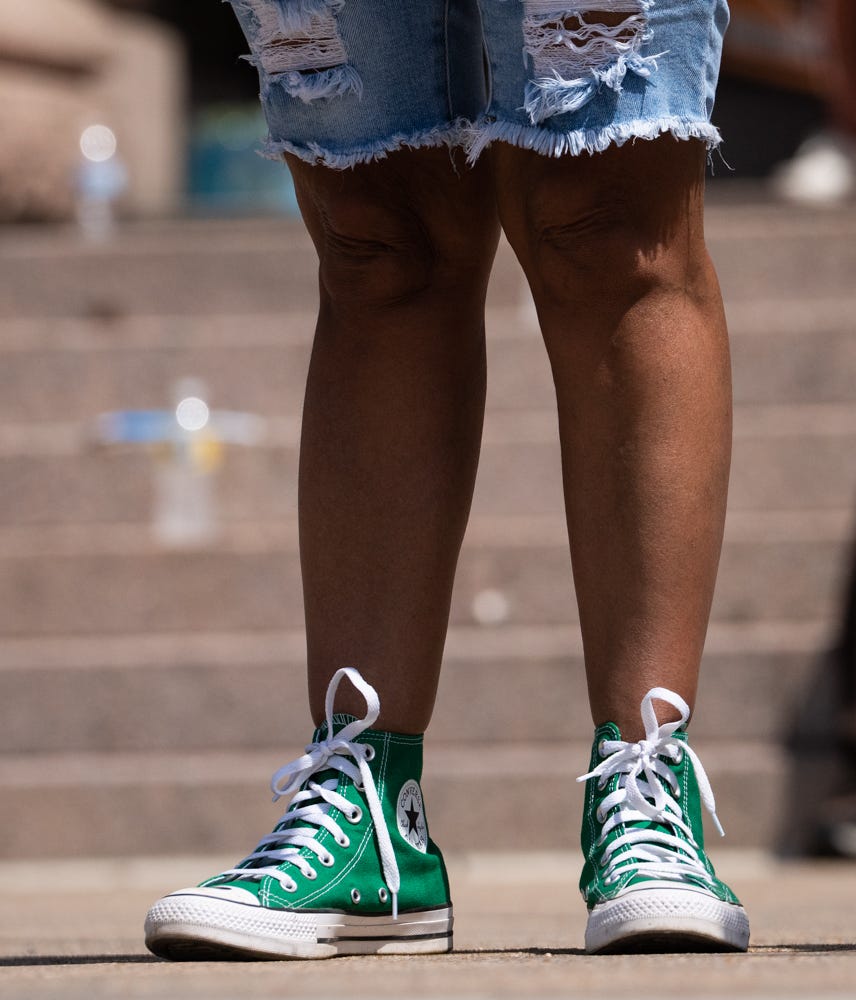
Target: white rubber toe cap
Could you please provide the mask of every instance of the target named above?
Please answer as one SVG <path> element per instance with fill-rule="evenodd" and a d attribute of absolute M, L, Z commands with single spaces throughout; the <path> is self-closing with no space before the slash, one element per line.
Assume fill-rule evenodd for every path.
<path fill-rule="evenodd" d="M 257 896 L 248 890 L 238 886 L 222 885 L 223 886 L 196 887 L 179 890 L 170 894 L 167 898 L 178 896 L 191 896 L 204 897 L 259 907 L 260 903 Z"/>

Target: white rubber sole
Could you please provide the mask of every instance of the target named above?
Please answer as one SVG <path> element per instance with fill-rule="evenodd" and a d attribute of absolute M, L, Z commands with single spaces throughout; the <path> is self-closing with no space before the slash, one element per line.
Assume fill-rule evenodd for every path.
<path fill-rule="evenodd" d="M 226 899 L 222 900 L 189 892 L 172 894 L 158 901 L 150 910 L 145 923 L 146 945 L 155 955 L 173 960 L 260 959 L 319 959 L 345 955 L 374 954 L 420 954 L 448 952 L 452 947 L 452 906 L 401 913 L 394 922 L 391 916 L 358 916 L 340 911 L 276 910 Z"/>
<path fill-rule="evenodd" d="M 610 952 L 625 952 L 746 951 L 749 943 L 749 925 L 747 916 L 741 906 L 724 902 L 700 888 L 659 883 L 631 889 L 612 900 L 595 906 L 589 915 L 585 938 L 585 945 L 587 953 Z"/>

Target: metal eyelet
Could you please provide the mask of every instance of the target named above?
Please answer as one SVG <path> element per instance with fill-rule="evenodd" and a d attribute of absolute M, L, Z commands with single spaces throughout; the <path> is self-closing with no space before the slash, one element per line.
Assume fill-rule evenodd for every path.
<path fill-rule="evenodd" d="M 605 750 L 605 746 L 606 742 L 605 740 L 601 740 L 598 745 L 598 754 L 601 758 L 605 758 L 608 756 Z"/>
<path fill-rule="evenodd" d="M 350 823 L 355 824 L 359 823 L 363 816 L 362 810 L 359 806 L 355 806 L 351 813 L 345 817 Z"/>
<path fill-rule="evenodd" d="M 376 754 L 375 748 L 369 744 L 365 744 L 365 761 L 370 762 L 375 758 Z"/>
<path fill-rule="evenodd" d="M 296 892 L 298 888 L 297 883 L 292 881 L 288 886 L 281 886 L 285 892 L 292 893 Z"/>
<path fill-rule="evenodd" d="M 365 791 L 365 787 L 364 783 L 360 782 L 355 782 L 354 787 L 359 793 L 363 793 Z"/>
<path fill-rule="evenodd" d="M 596 811 L 596 818 L 599 823 L 603 823 L 606 819 L 606 815 L 602 807 L 600 805 Z"/>
<path fill-rule="evenodd" d="M 678 799 L 681 797 L 682 791 L 681 787 L 682 786 L 678 785 L 675 790 L 674 793 L 675 798 Z"/>
<path fill-rule="evenodd" d="M 321 864 L 326 867 L 332 867 L 335 863 L 335 859 L 333 855 L 328 853 L 328 854 L 319 858 Z"/>
<path fill-rule="evenodd" d="M 342 838 L 336 837 L 336 842 L 340 847 L 344 848 L 348 848 L 351 842 L 349 837 L 343 833 L 341 837 Z"/>
<path fill-rule="evenodd" d="M 676 765 L 682 763 L 684 755 L 683 749 L 678 748 L 674 757 L 674 762 Z"/>
<path fill-rule="evenodd" d="M 388 899 L 388 893 L 386 888 L 381 887 L 378 891 L 379 900 L 383 903 L 386 903 Z"/>
<path fill-rule="evenodd" d="M 361 895 L 359 891 L 355 888 L 353 888 L 350 893 L 351 899 L 354 904 L 358 904 L 361 899 Z"/>
<path fill-rule="evenodd" d="M 307 871 L 302 872 L 308 880 L 313 881 L 318 878 L 318 872 L 311 868 Z"/>

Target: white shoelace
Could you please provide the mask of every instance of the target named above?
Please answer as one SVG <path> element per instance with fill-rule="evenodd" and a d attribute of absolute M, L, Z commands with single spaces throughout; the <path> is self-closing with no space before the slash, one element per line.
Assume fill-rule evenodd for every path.
<path fill-rule="evenodd" d="M 689 720 L 690 709 L 680 696 L 664 688 L 654 688 L 642 699 L 641 710 L 646 736 L 640 743 L 603 740 L 599 751 L 605 759 L 591 771 L 576 780 L 583 782 L 597 778 L 602 788 L 616 775 L 620 776 L 618 787 L 603 800 L 599 807 L 597 819 L 604 825 L 597 843 L 601 847 L 615 828 L 626 824 L 629 828 L 606 846 L 601 861 L 606 883 L 614 883 L 629 872 L 654 878 L 681 879 L 692 875 L 711 883 L 712 879 L 699 856 L 699 847 L 678 803 L 681 792 L 676 776 L 662 757 L 677 763 L 685 752 L 692 762 L 702 801 L 721 836 L 725 834 L 715 812 L 715 802 L 708 778 L 695 752 L 684 742 L 673 738 L 675 731 Z M 680 712 L 681 720 L 659 726 L 653 700 L 665 701 Z M 633 825 L 650 821 L 672 829 L 674 833 Z"/>
<path fill-rule="evenodd" d="M 277 770 L 270 781 L 275 801 L 296 791 L 288 811 L 277 824 L 278 829 L 260 841 L 254 853 L 243 859 L 237 867 L 222 873 L 224 877 L 257 878 L 267 876 L 276 879 L 287 892 L 294 892 L 298 884 L 279 866 L 286 862 L 297 867 L 306 878 L 313 879 L 318 876 L 309 859 L 300 853 L 303 847 L 315 854 L 320 864 L 330 868 L 336 859 L 316 838 L 320 829 L 328 830 L 340 846 L 347 847 L 349 839 L 339 823 L 329 815 L 330 808 L 335 806 L 352 823 L 360 822 L 361 809 L 336 791 L 338 779 L 333 777 L 320 784 L 309 780 L 313 774 L 328 770 L 341 772 L 351 779 L 364 796 L 373 820 L 384 877 L 391 896 L 393 919 L 397 919 L 400 877 L 392 843 L 373 776 L 368 764 L 375 756 L 373 746 L 354 742 L 358 735 L 373 725 L 379 715 L 380 705 L 377 693 L 354 668 L 342 668 L 333 676 L 326 694 L 327 739 L 307 745 L 303 756 Z M 333 711 L 335 695 L 341 680 L 346 677 L 366 700 L 367 711 L 364 718 L 352 721 L 333 736 Z"/>

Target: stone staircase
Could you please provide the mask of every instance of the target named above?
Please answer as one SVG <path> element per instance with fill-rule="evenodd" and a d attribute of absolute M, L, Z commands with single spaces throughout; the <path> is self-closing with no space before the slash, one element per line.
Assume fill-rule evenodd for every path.
<path fill-rule="evenodd" d="M 296 529 L 296 464 L 301 396 L 313 325 L 314 258 L 296 222 L 185 222 L 130 227 L 108 248 L 82 246 L 73 232 L 0 232 L 0 790 L 5 818 L 0 857 L 244 850 L 280 813 L 264 793 L 270 772 L 298 752 L 308 735 Z M 779 740 L 834 631 L 846 561 L 856 480 L 856 290 L 856 210 L 820 215 L 765 205 L 731 185 L 713 190 L 707 230 L 726 295 L 732 331 L 737 411 L 730 516 L 694 731 L 733 846 L 766 847 L 777 841 L 790 771 Z M 567 848 L 576 842 L 582 792 L 572 781 L 587 761 L 590 726 L 563 516 L 552 387 L 530 304 L 508 247 L 501 250 L 488 315 L 490 384 L 484 445 L 474 510 L 457 580 L 444 674 L 427 752 L 426 788 L 434 837 L 462 850 L 477 836 L 481 849 Z M 175 376 L 203 377 L 217 406 L 258 412 L 270 420 L 264 447 L 229 452 L 221 476 L 222 538 L 203 549 L 165 552 L 151 539 L 152 459 L 138 450 L 101 451 L 91 443 L 92 416 L 107 409 L 164 406 Z"/>

